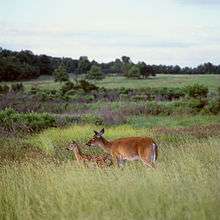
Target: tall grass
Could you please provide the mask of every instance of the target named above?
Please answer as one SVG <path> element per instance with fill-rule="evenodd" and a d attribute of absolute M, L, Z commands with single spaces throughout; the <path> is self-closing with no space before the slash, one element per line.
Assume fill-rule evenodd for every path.
<path fill-rule="evenodd" d="M 122 169 L 112 167 L 106 169 L 84 168 L 72 162 L 54 163 L 47 163 L 38 161 L 20 164 L 16 163 L 11 163 L 0 168 L 0 219 L 116 219 L 218 219 L 220 212 L 219 206 L 220 202 L 220 159 L 219 138 L 215 138 L 203 140 L 194 140 L 186 138 L 184 143 L 178 145 L 170 143 L 161 144 L 158 166 L 156 170 L 154 170 L 144 167 L 141 163 L 135 162 L 128 164 Z"/>

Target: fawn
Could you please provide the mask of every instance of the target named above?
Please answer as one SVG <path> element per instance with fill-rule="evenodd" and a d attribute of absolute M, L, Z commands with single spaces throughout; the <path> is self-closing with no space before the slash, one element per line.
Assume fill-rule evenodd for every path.
<path fill-rule="evenodd" d="M 79 163 L 80 161 L 83 162 L 85 164 L 87 164 L 87 162 L 91 162 L 95 164 L 100 167 L 110 166 L 112 164 L 112 160 L 108 157 L 110 156 L 94 156 L 86 155 L 82 153 L 78 144 L 74 141 L 67 147 L 68 150 L 73 151 L 76 159 Z"/>

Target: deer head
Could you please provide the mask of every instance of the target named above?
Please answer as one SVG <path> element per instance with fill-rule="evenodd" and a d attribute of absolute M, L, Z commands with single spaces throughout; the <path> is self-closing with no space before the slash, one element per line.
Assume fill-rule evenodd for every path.
<path fill-rule="evenodd" d="M 103 145 L 104 138 L 103 137 L 104 132 L 104 128 L 99 131 L 100 132 L 94 131 L 94 135 L 92 139 L 91 139 L 85 144 L 88 146 L 98 146 Z"/>
<path fill-rule="evenodd" d="M 72 151 L 73 151 L 78 148 L 78 144 L 74 141 L 72 141 L 72 143 L 65 149 Z"/>

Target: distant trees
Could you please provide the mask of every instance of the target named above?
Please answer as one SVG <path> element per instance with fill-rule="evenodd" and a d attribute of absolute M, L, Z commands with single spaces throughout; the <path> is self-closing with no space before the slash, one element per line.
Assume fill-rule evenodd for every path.
<path fill-rule="evenodd" d="M 104 76 L 107 74 L 112 73 L 119 75 L 123 75 L 127 77 L 130 77 L 140 72 L 139 78 L 147 78 L 156 74 L 220 74 L 220 65 L 214 65 L 209 62 L 205 63 L 193 68 L 191 67 L 186 67 L 182 68 L 177 65 L 169 65 L 171 66 L 163 65 L 151 65 L 141 62 L 135 64 L 131 60 L 129 56 L 124 56 L 120 59 L 118 58 L 114 61 L 109 62 L 105 63 L 99 63 L 94 60 L 90 62 L 87 56 L 82 56 L 78 59 L 53 57 L 45 55 L 36 55 L 31 51 L 27 50 L 23 50 L 19 52 L 15 51 L 8 50 L 0 48 L 0 81 L 26 80 L 36 78 L 41 75 L 52 75 L 55 69 L 57 69 L 61 64 L 65 65 L 66 71 L 67 73 L 80 74 L 87 74 L 90 70 L 92 66 L 99 67 L 99 70 L 96 69 L 92 71 L 100 72 L 100 68 Z M 137 67 L 133 68 L 134 64 L 135 65 Z M 136 69 L 139 68 L 139 71 Z"/>
<path fill-rule="evenodd" d="M 136 66 L 139 68 L 140 72 L 140 77 L 145 79 L 149 77 L 150 76 L 155 76 L 156 74 L 155 70 L 154 69 L 151 65 L 148 65 L 144 62 L 139 62 Z"/>
<path fill-rule="evenodd" d="M 132 63 L 132 62 L 129 57 L 123 56 L 122 58 L 123 64 L 122 68 L 123 72 L 123 75 L 129 78 L 134 78 L 145 79 L 149 77 L 150 76 L 155 76 L 156 74 L 155 70 L 154 69 L 151 65 L 148 65 L 144 62 L 140 62 L 137 64 Z"/>
<path fill-rule="evenodd" d="M 87 79 L 96 80 L 100 80 L 104 79 L 105 76 L 102 72 L 101 67 L 97 66 L 98 65 L 93 65 L 90 70 L 90 72 L 89 70 L 86 76 Z"/>
<path fill-rule="evenodd" d="M 69 80 L 69 76 L 66 70 L 66 68 L 64 64 L 62 64 L 57 68 L 55 69 L 53 73 L 55 82 L 62 82 L 67 81 Z"/>

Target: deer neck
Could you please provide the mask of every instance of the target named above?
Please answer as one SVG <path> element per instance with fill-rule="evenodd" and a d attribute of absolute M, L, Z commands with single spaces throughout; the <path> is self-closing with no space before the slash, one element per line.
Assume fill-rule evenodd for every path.
<path fill-rule="evenodd" d="M 111 152 L 112 143 L 104 138 L 102 138 L 102 142 L 99 143 L 99 147 L 101 147 L 104 151 Z"/>
<path fill-rule="evenodd" d="M 76 147 L 73 151 L 75 155 L 75 156 L 78 160 L 82 159 L 82 154 L 79 148 L 80 147 Z"/>

